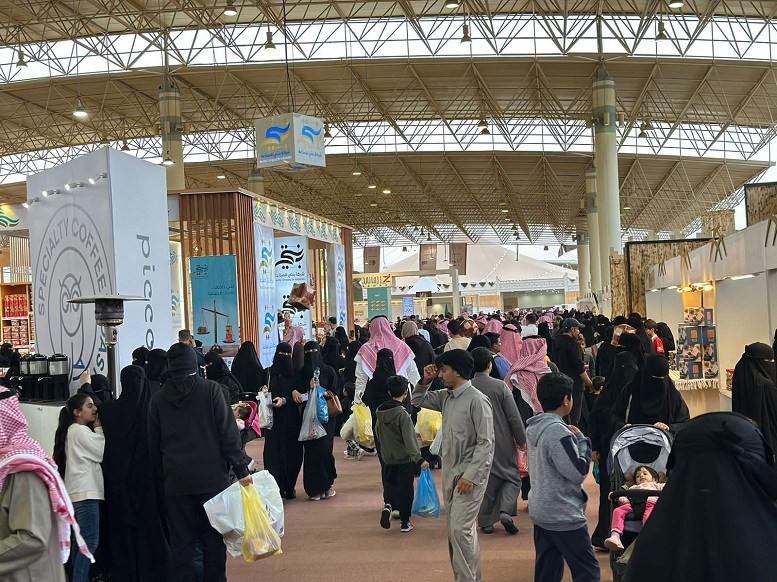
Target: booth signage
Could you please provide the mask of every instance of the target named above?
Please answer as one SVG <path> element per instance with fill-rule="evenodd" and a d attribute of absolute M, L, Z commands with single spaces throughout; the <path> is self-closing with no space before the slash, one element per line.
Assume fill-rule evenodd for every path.
<path fill-rule="evenodd" d="M 467 272 L 467 243 L 449 243 L 449 263 L 450 267 L 456 267 L 460 276 L 466 276 Z"/>
<path fill-rule="evenodd" d="M 185 319 L 183 299 L 183 283 L 181 243 L 176 241 L 169 241 L 170 259 L 170 286 L 171 290 L 170 295 L 172 323 L 171 330 L 174 335 L 180 330 L 185 327 Z"/>
<path fill-rule="evenodd" d="M 381 248 L 377 246 L 373 246 L 369 247 L 365 247 L 363 253 L 363 273 L 378 273 L 380 270 L 380 260 Z"/>
<path fill-rule="evenodd" d="M 371 319 L 374 317 L 381 315 L 385 316 L 391 319 L 390 289 L 385 287 L 379 288 L 368 288 L 368 318 Z"/>
<path fill-rule="evenodd" d="M 236 256 L 232 255 L 218 256 L 190 257 L 190 270 L 193 316 L 197 326 L 193 331 L 194 337 L 202 342 L 205 351 L 214 346 L 229 345 L 240 346 L 239 329 Z"/>
<path fill-rule="evenodd" d="M 412 316 L 414 313 L 414 301 L 412 297 L 403 297 L 403 316 Z"/>
<path fill-rule="evenodd" d="M 386 287 L 393 287 L 393 277 L 389 274 L 385 275 L 380 274 L 374 275 L 363 276 L 357 279 L 361 282 L 361 287 L 364 289 Z"/>
<path fill-rule="evenodd" d="M 146 297 L 148 302 L 126 302 L 124 322 L 118 330 L 117 356 L 119 369 L 131 363 L 131 352 L 139 346 L 167 348 L 173 341 L 170 295 L 170 253 L 166 201 L 166 176 L 164 168 L 110 148 L 103 148 L 27 178 L 28 198 L 37 200 L 28 211 L 36 332 L 36 350 L 43 354 L 63 353 L 71 359 L 71 390 L 77 389 L 79 376 L 85 369 L 107 374 L 107 349 L 102 329 L 96 325 L 93 306 L 70 304 L 68 300 L 90 295 L 118 293 Z M 41 197 L 44 190 L 60 191 L 55 195 Z"/>
<path fill-rule="evenodd" d="M 259 357 L 263 366 L 267 367 L 271 365 L 274 357 L 275 349 L 279 341 L 278 332 L 278 310 L 276 304 L 276 295 L 274 249 L 274 234 L 272 229 L 254 222 L 254 245 L 256 257 L 257 291 L 258 320 L 259 324 Z"/>
<path fill-rule="evenodd" d="M 320 219 L 308 216 L 292 210 L 279 208 L 277 204 L 255 199 L 254 204 L 254 222 L 272 229 L 291 234 L 303 234 L 311 238 L 325 242 L 342 244 L 342 233 L 340 227 Z"/>
<path fill-rule="evenodd" d="M 332 247 L 335 266 L 334 273 L 335 304 L 334 309 L 339 324 L 347 328 L 348 324 L 347 313 L 348 309 L 347 292 L 346 272 L 345 249 L 343 245 L 335 244 Z"/>
<path fill-rule="evenodd" d="M 291 236 L 274 238 L 274 263 L 276 306 L 282 310 L 285 316 L 290 317 L 293 326 L 299 326 L 303 328 L 306 339 L 312 339 L 310 310 L 301 310 L 289 302 L 290 295 L 295 284 L 309 282 L 308 250 L 309 248 L 307 236 Z"/>
<path fill-rule="evenodd" d="M 419 261 L 419 270 L 423 271 L 430 270 L 437 270 L 437 244 L 420 244 Z"/>
<path fill-rule="evenodd" d="M 289 171 L 304 170 L 310 167 L 325 167 L 325 153 L 324 122 L 320 118 L 294 113 L 288 113 L 265 118 L 255 121 L 257 167 L 262 168 L 272 167 L 276 169 Z"/>

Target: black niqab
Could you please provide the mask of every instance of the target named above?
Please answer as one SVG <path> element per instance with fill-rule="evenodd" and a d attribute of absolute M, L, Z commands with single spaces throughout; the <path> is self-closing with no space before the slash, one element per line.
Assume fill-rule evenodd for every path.
<path fill-rule="evenodd" d="M 141 346 L 132 351 L 132 365 L 140 366 L 141 368 L 145 366 L 147 358 L 149 351 L 145 346 Z"/>
<path fill-rule="evenodd" d="M 308 341 L 304 346 L 304 363 L 301 373 L 304 380 L 308 382 L 314 375 L 316 369 L 321 369 L 323 365 L 323 359 L 318 342 L 314 341 Z"/>
<path fill-rule="evenodd" d="M 636 334 L 639 338 L 642 344 L 645 353 L 650 354 L 654 353 L 654 350 L 652 342 L 645 329 L 643 321 L 640 317 L 632 316 L 627 319 L 626 323 L 636 329 Z"/>
<path fill-rule="evenodd" d="M 349 342 L 348 335 L 344 327 L 338 326 L 335 331 L 334 337 L 337 339 L 340 344 L 342 350 L 346 352 Z"/>
<path fill-rule="evenodd" d="M 258 393 L 266 382 L 264 369 L 260 361 L 254 344 L 250 341 L 244 341 L 240 347 L 233 361 L 231 371 L 242 387 L 246 392 Z"/>
<path fill-rule="evenodd" d="M 674 337 L 672 332 L 670 328 L 667 323 L 663 322 L 659 322 L 656 326 L 656 332 L 658 336 L 662 341 L 665 351 L 667 352 L 676 350 L 676 345 Z"/>
<path fill-rule="evenodd" d="M 660 499 L 640 534 L 629 561 L 624 581 L 629 582 L 655 582 L 661 580 L 703 580 L 707 582 L 729 582 L 733 580 L 761 581 L 772 580 L 777 569 L 777 554 L 774 550 L 774 540 L 777 535 L 777 473 L 772 468 L 773 454 L 756 427 L 740 413 L 714 412 L 697 417 L 688 423 L 675 439 L 669 461 L 671 475 Z"/>
<path fill-rule="evenodd" d="M 770 447 L 774 448 L 777 444 L 777 387 L 773 378 L 774 370 L 774 363 L 766 361 L 774 359 L 774 351 L 765 343 L 756 343 L 746 346 L 744 353 L 735 368 L 732 385 L 732 409 L 750 418 L 757 423 Z"/>
<path fill-rule="evenodd" d="M 292 378 L 294 375 L 294 369 L 292 359 L 292 346 L 288 343 L 282 342 L 277 345 L 271 368 L 271 376 L 274 378 L 283 378 L 281 377 Z"/>

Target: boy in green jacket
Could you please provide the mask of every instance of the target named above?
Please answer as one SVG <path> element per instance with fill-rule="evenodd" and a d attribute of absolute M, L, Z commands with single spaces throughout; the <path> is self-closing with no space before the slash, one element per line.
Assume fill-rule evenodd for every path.
<path fill-rule="evenodd" d="M 428 468 L 428 463 L 422 459 L 412 421 L 402 403 L 408 396 L 408 380 L 401 376 L 393 376 L 387 379 L 386 387 L 393 399 L 378 406 L 375 428 L 377 439 L 380 444 L 380 455 L 383 462 L 382 477 L 384 489 L 384 499 L 389 500 L 382 509 L 380 523 L 384 529 L 390 529 L 392 509 L 399 510 L 401 524 L 401 532 L 407 533 L 413 530 L 410 518 L 414 494 L 413 484 L 416 466 L 420 465 L 421 469 Z"/>

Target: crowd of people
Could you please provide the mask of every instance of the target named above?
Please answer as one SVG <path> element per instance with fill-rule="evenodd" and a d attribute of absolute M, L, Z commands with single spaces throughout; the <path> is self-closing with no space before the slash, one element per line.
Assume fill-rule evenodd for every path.
<path fill-rule="evenodd" d="M 601 580 L 595 549 L 619 549 L 622 509 L 612 520 L 607 458 L 612 437 L 625 426 L 650 425 L 677 438 L 670 462 L 675 471 L 660 502 L 651 497 L 643 539 L 633 552 L 626 579 L 679 579 L 695 565 L 690 559 L 652 563 L 648 553 L 667 547 L 658 526 L 675 533 L 673 549 L 689 544 L 680 534 L 681 493 L 697 480 L 723 495 L 722 484 L 699 480 L 705 460 L 730 455 L 724 464 L 734 486 L 755 496 L 757 506 L 776 524 L 777 477 L 772 470 L 777 433 L 777 390 L 773 348 L 760 342 L 747 347 L 734 375 L 734 410 L 742 414 L 711 414 L 691 421 L 688 407 L 670 377 L 668 359 L 675 345 L 669 326 L 632 314 L 628 318 L 550 311 L 391 321 L 381 315 L 350 333 L 333 321 L 325 338 L 305 342 L 303 329 L 293 327 L 276 347 L 272 365 L 264 369 L 251 342 L 243 342 L 230 368 L 218 352 L 203 353 L 186 329 L 167 351 L 138 349 L 120 375 L 121 393 L 115 400 L 105 377 L 84 373 L 81 389 L 61 409 L 52 458 L 27 433 L 14 391 L 0 387 L 0 506 L 0 578 L 11 580 L 65 580 L 64 560 L 72 582 L 85 582 L 98 572 L 110 573 L 115 581 L 226 581 L 226 550 L 222 537 L 210 525 L 202 505 L 234 481 L 249 487 L 255 462 L 246 456 L 240 431 L 248 426 L 241 399 L 267 395 L 273 411 L 272 427 L 263 430 L 263 468 L 273 474 L 284 500 L 296 499 L 300 471 L 305 495 L 311 503 L 334 498 L 337 475 L 335 439 L 357 406 L 370 410 L 369 440 L 352 431 L 342 458 L 350 461 L 379 456 L 383 503 L 375 512 L 381 527 L 390 530 L 392 519 L 399 519 L 401 533 L 410 533 L 414 479 L 424 470 L 440 465 L 451 564 L 456 582 L 482 582 L 479 535 L 494 535 L 496 524 L 514 536 L 519 498 L 527 499 L 536 555 L 535 581 L 561 581 L 566 561 L 576 582 Z M 320 386 L 342 403 L 343 415 L 331 415 L 315 438 L 301 438 L 303 416 Z M 599 524 L 589 536 L 583 485 L 594 464 L 599 476 Z M 430 441 L 418 443 L 414 427 L 420 414 L 441 413 L 438 452 L 430 453 Z M 639 467 L 636 488 L 663 489 L 649 467 Z M 703 498 L 690 505 L 705 520 L 723 525 Z M 720 572 L 732 571 L 727 564 L 715 563 Z M 712 569 L 706 579 L 725 579 Z M 763 564 L 745 566 L 759 573 Z"/>

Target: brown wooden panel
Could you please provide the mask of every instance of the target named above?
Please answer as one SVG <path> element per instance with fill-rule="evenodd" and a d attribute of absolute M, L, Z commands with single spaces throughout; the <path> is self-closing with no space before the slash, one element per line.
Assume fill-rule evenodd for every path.
<path fill-rule="evenodd" d="M 240 326 L 240 337 L 242 341 L 252 341 L 257 347 L 259 344 L 259 329 L 256 266 L 253 227 L 253 199 L 249 196 L 239 193 L 233 195 L 235 235 L 234 245 L 237 262 L 238 293 Z"/>

